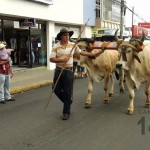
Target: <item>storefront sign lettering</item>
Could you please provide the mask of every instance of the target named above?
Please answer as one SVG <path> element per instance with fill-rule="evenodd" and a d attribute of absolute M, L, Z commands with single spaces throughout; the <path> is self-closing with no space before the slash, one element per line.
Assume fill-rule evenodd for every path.
<path fill-rule="evenodd" d="M 37 24 L 36 23 L 35 19 L 31 18 L 29 19 L 23 19 L 19 21 L 20 27 L 33 27 Z"/>

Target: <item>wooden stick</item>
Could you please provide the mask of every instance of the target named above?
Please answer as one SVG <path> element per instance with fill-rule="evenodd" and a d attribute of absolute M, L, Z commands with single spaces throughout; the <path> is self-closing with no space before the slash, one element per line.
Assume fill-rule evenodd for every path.
<path fill-rule="evenodd" d="M 78 42 L 78 41 L 81 37 L 81 35 L 84 30 L 84 29 L 88 22 L 90 18 L 89 18 L 83 27 L 83 28 L 78 37 L 73 47 L 70 52 L 70 56 L 71 54 Z"/>
<path fill-rule="evenodd" d="M 60 77 L 61 77 L 61 75 L 64 69 L 61 69 L 61 71 L 59 75 L 53 88 L 48 100 L 46 105 L 44 109 L 45 111 L 51 99 L 51 97 L 55 89 Z"/>

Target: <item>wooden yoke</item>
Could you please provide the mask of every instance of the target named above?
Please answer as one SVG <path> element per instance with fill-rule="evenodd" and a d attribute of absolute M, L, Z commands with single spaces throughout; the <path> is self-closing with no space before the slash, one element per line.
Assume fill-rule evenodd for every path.
<path fill-rule="evenodd" d="M 117 42 L 107 42 L 103 41 L 105 42 L 99 41 L 95 41 L 92 46 L 91 44 L 90 47 L 92 49 L 98 49 L 107 50 L 105 49 L 113 50 L 117 50 L 118 49 L 118 45 Z"/>

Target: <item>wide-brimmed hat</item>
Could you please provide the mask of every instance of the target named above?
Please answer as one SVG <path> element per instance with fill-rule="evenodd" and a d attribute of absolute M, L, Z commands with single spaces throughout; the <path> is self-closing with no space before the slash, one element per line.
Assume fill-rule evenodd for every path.
<path fill-rule="evenodd" d="M 2 49 L 7 45 L 5 45 L 2 43 L 0 43 L 0 49 Z"/>
<path fill-rule="evenodd" d="M 65 28 L 62 28 L 59 33 L 58 33 L 56 38 L 57 40 L 61 40 L 61 36 L 65 33 L 69 33 L 70 38 L 74 33 L 73 31 L 70 31 Z"/>

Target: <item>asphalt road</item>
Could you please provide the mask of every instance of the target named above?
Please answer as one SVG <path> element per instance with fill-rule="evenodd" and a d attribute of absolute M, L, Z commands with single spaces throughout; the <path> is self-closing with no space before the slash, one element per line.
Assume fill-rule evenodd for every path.
<path fill-rule="evenodd" d="M 119 93 L 118 83 L 115 84 L 115 95 L 111 99 L 110 104 L 103 104 L 103 90 L 102 83 L 94 85 L 93 101 L 91 109 L 84 109 L 84 102 L 87 91 L 87 79 L 76 79 L 74 86 L 74 101 L 72 105 L 71 118 L 66 121 L 61 120 L 62 110 L 62 105 L 61 103 L 54 94 L 46 110 L 44 109 L 51 91 L 51 85 L 15 95 L 16 101 L 14 102 L 8 102 L 5 104 L 0 104 L 0 150 L 143 150 L 149 150 L 150 132 L 150 109 L 144 108 L 145 97 L 142 86 L 138 91 L 137 90 L 135 104 L 135 111 L 133 115 L 126 115 L 126 109 L 128 105 L 128 96 L 127 91 L 123 94 Z"/>

